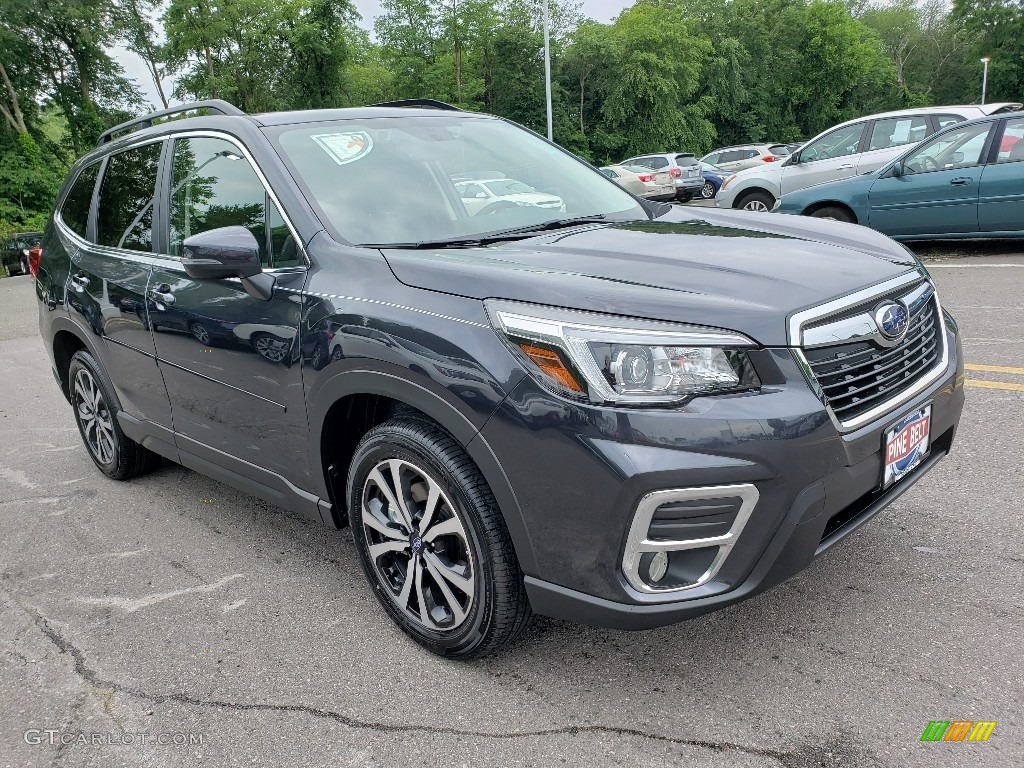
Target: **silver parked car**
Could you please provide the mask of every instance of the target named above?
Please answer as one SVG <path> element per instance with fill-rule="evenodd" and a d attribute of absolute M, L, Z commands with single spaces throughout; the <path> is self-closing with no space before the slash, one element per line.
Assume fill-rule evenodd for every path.
<path fill-rule="evenodd" d="M 724 182 L 716 198 L 717 207 L 769 211 L 780 197 L 817 184 L 875 171 L 933 133 L 955 123 L 988 115 L 1020 110 L 1021 103 L 994 103 L 983 105 L 926 107 L 889 112 L 860 118 L 836 126 L 818 135 L 783 161 L 738 172 Z"/>

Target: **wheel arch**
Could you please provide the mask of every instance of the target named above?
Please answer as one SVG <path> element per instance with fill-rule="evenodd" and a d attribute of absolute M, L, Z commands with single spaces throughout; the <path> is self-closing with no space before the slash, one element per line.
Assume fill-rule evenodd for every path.
<path fill-rule="evenodd" d="M 98 362 L 102 359 L 94 345 L 71 320 L 63 318 L 56 318 L 53 323 L 53 336 L 51 344 L 54 366 L 63 395 L 70 402 L 69 370 L 71 359 L 76 352 L 83 349 L 89 352 Z"/>
<path fill-rule="evenodd" d="M 736 193 L 733 199 L 732 207 L 735 209 L 741 209 L 746 199 L 753 195 L 759 194 L 763 194 L 769 197 L 773 200 L 777 200 L 779 196 L 768 188 L 754 184 L 746 187 Z"/>
<path fill-rule="evenodd" d="M 350 461 L 358 443 L 367 432 L 393 415 L 412 412 L 422 414 L 444 428 L 469 455 L 485 478 L 496 500 L 512 539 L 523 573 L 536 573 L 536 562 L 518 500 L 509 480 L 491 448 L 479 433 L 487 418 L 472 410 L 445 390 L 439 391 L 391 372 L 376 370 L 351 370 L 337 374 L 318 387 L 311 403 L 324 403 L 309 410 L 310 455 L 320 457 L 324 497 L 330 499 L 333 522 L 338 527 L 346 526 L 345 487 Z"/>
<path fill-rule="evenodd" d="M 844 202 L 835 200 L 826 200 L 822 201 L 818 201 L 807 206 L 801 211 L 801 215 L 810 216 L 821 209 L 832 207 L 841 209 L 847 212 L 852 218 L 852 223 L 860 223 L 857 215 L 854 209 L 848 204 Z"/>

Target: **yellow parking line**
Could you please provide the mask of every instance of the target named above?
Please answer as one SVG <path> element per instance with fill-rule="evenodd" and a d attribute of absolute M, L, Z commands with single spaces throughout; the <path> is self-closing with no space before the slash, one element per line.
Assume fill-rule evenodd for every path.
<path fill-rule="evenodd" d="M 967 386 L 1001 390 L 1018 391 L 1024 392 L 1024 384 L 983 380 L 978 380 L 966 379 L 964 383 Z"/>
<path fill-rule="evenodd" d="M 966 364 L 964 369 L 974 371 L 1015 374 L 1019 374 L 1024 375 L 1024 368 L 1014 367 L 970 364 Z"/>

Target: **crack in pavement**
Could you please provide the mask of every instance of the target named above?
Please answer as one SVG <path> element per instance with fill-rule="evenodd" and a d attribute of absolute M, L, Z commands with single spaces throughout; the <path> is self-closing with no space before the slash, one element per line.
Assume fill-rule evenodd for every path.
<path fill-rule="evenodd" d="M 784 768 L 795 768 L 804 764 L 800 754 L 745 746 L 733 743 L 681 738 L 628 727 L 593 725 L 566 726 L 526 731 L 490 732 L 420 724 L 393 724 L 360 720 L 342 713 L 301 704 L 278 704 L 201 699 L 181 693 L 156 694 L 105 679 L 89 666 L 83 653 L 34 609 L 22 606 L 31 617 L 38 628 L 60 652 L 69 654 L 73 660 L 75 673 L 92 687 L 104 692 L 110 690 L 139 699 L 155 703 L 177 703 L 193 706 L 219 708 L 245 712 L 267 711 L 302 714 L 339 723 L 350 728 L 388 733 L 403 732 L 420 732 L 435 735 L 449 735 L 487 739 L 516 739 L 566 735 L 573 736 L 595 733 L 631 737 L 681 746 L 704 749 L 720 753 L 736 752 L 775 760 Z"/>

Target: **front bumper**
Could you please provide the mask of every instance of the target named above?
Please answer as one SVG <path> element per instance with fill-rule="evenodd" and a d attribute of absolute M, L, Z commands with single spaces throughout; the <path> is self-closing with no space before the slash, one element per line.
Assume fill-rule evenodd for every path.
<path fill-rule="evenodd" d="M 556 399 L 529 380 L 523 381 L 484 427 L 482 436 L 495 452 L 516 492 L 536 565 L 525 577 L 534 612 L 594 625 L 638 630 L 673 623 L 741 601 L 790 577 L 887 506 L 930 470 L 950 450 L 963 406 L 962 362 L 953 324 L 945 328 L 950 354 L 944 372 L 935 382 L 897 410 L 853 432 L 840 433 L 805 380 L 790 349 L 761 350 L 755 362 L 764 385 L 760 394 L 698 398 L 675 411 L 596 408 Z M 685 590 L 654 594 L 636 589 L 624 575 L 623 560 L 630 526 L 641 498 L 664 489 L 705 488 L 730 485 L 756 487 L 758 500 L 726 559 L 710 580 Z M 932 402 L 932 450 L 924 463 L 895 486 L 881 491 L 883 432 L 903 414 Z"/>

